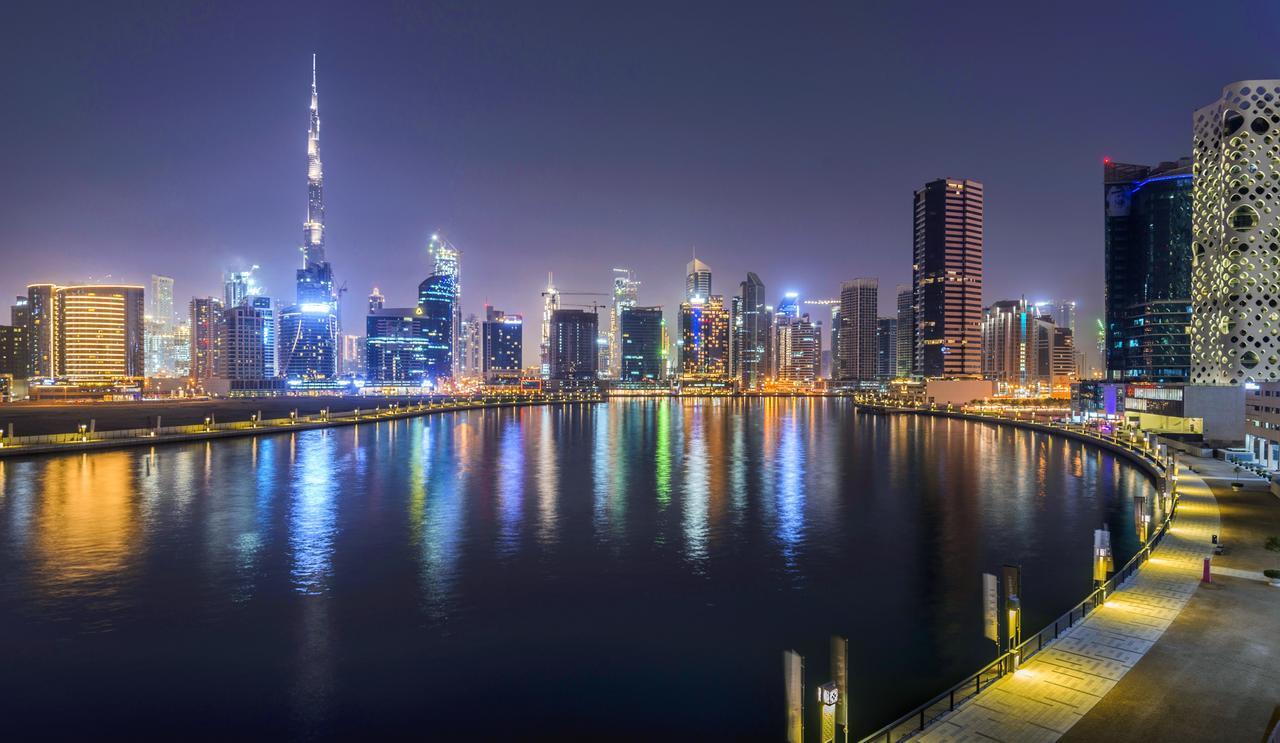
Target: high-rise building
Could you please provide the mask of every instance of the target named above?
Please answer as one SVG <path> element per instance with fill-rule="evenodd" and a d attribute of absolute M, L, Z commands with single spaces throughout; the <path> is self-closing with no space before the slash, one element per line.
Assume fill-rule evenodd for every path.
<path fill-rule="evenodd" d="M 267 378 L 266 355 L 266 319 L 261 311 L 247 302 L 224 308 L 216 329 L 216 344 L 217 352 L 214 358 L 215 376 L 222 380 L 239 382 L 252 381 L 261 381 Z"/>
<path fill-rule="evenodd" d="M 755 273 L 748 271 L 746 280 L 740 283 L 740 316 L 736 326 L 738 338 L 738 371 L 743 389 L 759 389 L 767 379 L 769 365 L 766 356 L 769 345 L 770 328 L 766 314 L 765 285 Z"/>
<path fill-rule="evenodd" d="M 144 322 L 144 342 L 145 374 L 149 377 L 159 375 L 173 375 L 175 364 L 174 332 L 176 321 L 173 303 L 174 279 L 164 276 L 152 275 L 150 289 L 147 295 L 147 310 Z"/>
<path fill-rule="evenodd" d="M 927 183 L 914 194 L 914 222 L 913 283 L 915 318 L 915 373 L 926 378 L 973 376 L 981 373 L 981 339 L 983 276 L 983 245 L 984 201 L 982 183 L 966 179 L 940 179 Z"/>
<path fill-rule="evenodd" d="M 812 384 L 819 376 L 821 353 L 821 324 L 812 322 L 808 314 L 794 316 L 788 308 L 787 313 L 775 315 L 775 362 L 774 364 L 776 381 L 797 384 Z"/>
<path fill-rule="evenodd" d="M 594 380 L 597 374 L 598 318 L 596 313 L 580 309 L 557 309 L 552 314 L 550 326 L 550 378 L 556 380 Z"/>
<path fill-rule="evenodd" d="M 223 307 L 220 299 L 214 297 L 200 298 L 192 298 L 190 305 L 190 331 L 189 378 L 196 384 L 202 384 L 215 377 L 218 364 L 220 327 L 223 311 Z"/>
<path fill-rule="evenodd" d="M 914 299 L 912 287 L 908 285 L 899 284 L 896 289 L 897 298 L 896 302 L 897 316 L 897 336 L 895 370 L 895 377 L 903 379 L 911 377 L 913 371 L 915 338 Z"/>
<path fill-rule="evenodd" d="M 839 354 L 837 378 L 844 382 L 869 382 L 878 379 L 877 362 L 878 278 L 860 278 L 842 283 L 841 288 Z"/>
<path fill-rule="evenodd" d="M 433 235 L 430 247 L 435 263 L 433 273 L 419 285 L 418 298 L 418 308 L 429 342 L 428 348 L 430 375 L 433 382 L 443 378 L 455 376 L 458 346 L 461 335 L 458 276 L 458 252 L 438 235 Z"/>
<path fill-rule="evenodd" d="M 175 376 L 191 378 L 191 355 L 192 347 L 190 318 L 177 323 L 174 328 L 173 337 L 173 355 L 174 365 L 173 372 Z"/>
<path fill-rule="evenodd" d="M 1058 328 L 1069 330 L 1074 335 L 1076 331 L 1076 313 L 1077 303 L 1073 300 L 1050 300 L 1052 301 L 1041 302 L 1036 305 L 1041 315 L 1050 317 Z"/>
<path fill-rule="evenodd" d="M 1069 329 L 1058 327 L 1048 312 L 1042 312 L 1039 305 L 1029 305 L 1025 299 L 999 301 L 986 308 L 982 327 L 983 375 L 1010 388 L 1033 391 L 1047 391 L 1051 386 L 1064 387 L 1076 379 L 1073 336 Z"/>
<path fill-rule="evenodd" d="M 385 304 L 385 298 L 380 292 L 378 288 L 374 287 L 368 298 L 368 312 L 372 314 L 373 313 L 384 308 Z"/>
<path fill-rule="evenodd" d="M 447 338 L 442 335 L 438 322 L 425 317 L 420 305 L 413 308 L 382 308 L 369 313 L 366 318 L 366 351 L 365 374 L 370 381 L 421 384 L 450 376 L 450 368 Z"/>
<path fill-rule="evenodd" d="M 56 287 L 57 377 L 81 387 L 141 386 L 144 376 L 144 291 L 142 286 L 112 285 Z"/>
<path fill-rule="evenodd" d="M 1280 174 L 1274 142 L 1280 127 L 1280 80 L 1247 80 L 1225 86 L 1219 99 L 1194 113 L 1194 172 L 1192 230 L 1193 242 L 1191 348 L 1191 381 L 1197 385 L 1239 385 L 1273 382 L 1280 378 L 1280 316 L 1275 305 L 1280 294 L 1280 267 L 1276 264 L 1277 237 L 1280 233 L 1280 200 L 1274 187 Z"/>
<path fill-rule="evenodd" d="M 523 317 L 518 314 L 509 314 L 490 308 L 486 308 L 486 317 L 481 326 L 481 372 L 485 381 L 491 384 L 498 383 L 518 383 L 521 374 L 523 351 Z"/>
<path fill-rule="evenodd" d="M 786 292 L 782 300 L 777 306 L 775 313 L 776 318 L 788 317 L 791 318 L 799 318 L 801 314 L 800 305 L 800 299 L 797 292 Z"/>
<path fill-rule="evenodd" d="M 710 267 L 695 257 L 687 264 L 686 277 L 686 302 L 692 302 L 696 297 L 706 301 L 711 295 L 711 288 L 712 277 Z"/>
<path fill-rule="evenodd" d="M 224 307 L 229 309 L 244 303 L 247 299 L 260 293 L 260 289 L 253 275 L 260 268 L 256 265 L 245 271 L 224 272 L 224 294 L 223 301 Z"/>
<path fill-rule="evenodd" d="M 483 321 L 471 313 L 462 323 L 461 337 L 459 345 L 459 352 L 461 360 L 458 366 L 458 370 L 460 378 L 478 379 L 483 376 Z M 487 314 L 492 308 L 486 307 Z"/>
<path fill-rule="evenodd" d="M 0 375 L 7 375 L 15 379 L 26 379 L 28 372 L 26 329 L 25 325 L 0 325 Z"/>
<path fill-rule="evenodd" d="M 151 287 L 150 292 L 147 296 L 147 315 L 151 320 L 162 323 L 164 328 L 170 332 L 176 321 L 174 302 L 174 278 L 158 275 L 151 275 Z"/>
<path fill-rule="evenodd" d="M 254 309 L 262 319 L 262 340 L 263 368 L 264 378 L 270 379 L 280 376 L 277 357 L 278 337 L 278 331 L 275 308 L 271 299 L 264 295 L 255 293 L 248 297 L 243 304 Z"/>
<path fill-rule="evenodd" d="M 898 357 L 898 321 L 896 317 L 882 317 L 877 320 L 877 377 L 882 381 L 888 381 L 896 378 Z"/>
<path fill-rule="evenodd" d="M 1108 378 L 1115 381 L 1183 382 L 1188 378 L 1190 366 L 1192 231 L 1192 162 L 1185 158 L 1153 167 L 1104 161 L 1105 217 L 1105 361 Z M 1069 319 L 1054 317 L 1065 328 Z"/>
<path fill-rule="evenodd" d="M 609 377 L 620 378 L 623 352 L 621 337 L 621 316 L 627 308 L 636 306 L 638 299 L 638 291 L 639 283 L 629 269 L 613 268 L 612 308 L 607 346 L 608 366 Z"/>
<path fill-rule="evenodd" d="M 57 345 L 56 288 L 53 284 L 28 285 L 27 304 L 28 328 L 27 334 L 29 374 L 31 378 L 54 379 L 57 375 Z"/>
<path fill-rule="evenodd" d="M 628 382 L 656 382 L 664 377 L 665 350 L 663 344 L 665 325 L 662 306 L 640 307 L 632 305 L 624 309 L 620 319 L 620 337 L 621 359 L 620 380 Z"/>
<path fill-rule="evenodd" d="M 729 377 L 730 365 L 729 361 L 730 347 L 729 337 L 730 318 L 722 297 L 718 295 L 712 295 L 704 299 L 698 295 L 681 305 L 681 375 L 686 378 L 706 378 L 725 379 Z"/>
<path fill-rule="evenodd" d="M 366 336 L 360 335 L 344 334 L 341 339 L 341 373 L 347 375 L 364 376 L 366 372 L 365 364 L 366 356 Z"/>
<path fill-rule="evenodd" d="M 303 265 L 296 273 L 296 303 L 280 312 L 279 368 L 282 375 L 293 379 L 326 380 L 336 376 L 338 361 L 338 316 L 332 269 L 325 257 L 323 179 L 319 140 L 320 125 L 314 55 L 308 139 L 308 200 L 302 251 Z M 199 333 L 193 328 L 193 338 Z"/>

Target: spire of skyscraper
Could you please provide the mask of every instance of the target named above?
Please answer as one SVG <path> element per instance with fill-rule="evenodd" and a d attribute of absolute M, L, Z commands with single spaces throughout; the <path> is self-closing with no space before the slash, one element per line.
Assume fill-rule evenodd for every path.
<path fill-rule="evenodd" d="M 316 78 L 316 57 L 313 53 L 313 72 L 310 109 L 310 121 L 307 146 L 308 156 L 308 196 L 307 217 L 304 227 L 304 238 L 303 249 L 304 267 L 324 262 L 324 228 L 323 175 L 319 144 L 320 122 L 318 111 L 318 96 Z"/>

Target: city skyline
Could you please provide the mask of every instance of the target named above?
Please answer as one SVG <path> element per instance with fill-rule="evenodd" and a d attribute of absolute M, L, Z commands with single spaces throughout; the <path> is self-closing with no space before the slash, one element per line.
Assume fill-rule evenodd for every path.
<path fill-rule="evenodd" d="M 357 297 L 380 285 L 393 305 L 407 305 L 413 285 L 393 280 L 409 269 L 428 274 L 427 239 L 439 230 L 469 258 L 463 314 L 478 313 L 486 300 L 529 317 L 539 315 L 541 277 L 553 270 L 561 287 L 606 292 L 612 267 L 625 265 L 641 280 L 640 303 L 663 306 L 671 323 L 683 289 L 678 271 L 693 250 L 725 280 L 758 272 L 774 295 L 834 296 L 842 279 L 876 275 L 887 286 L 909 279 L 909 190 L 937 177 L 980 179 L 989 189 L 986 303 L 1019 296 L 1079 298 L 1082 318 L 1100 317 L 1102 221 L 1097 213 L 1097 175 L 1104 155 L 1132 163 L 1190 154 L 1187 121 L 1228 80 L 1252 76 L 1258 65 L 1231 56 L 1179 67 L 1176 59 L 1120 101 L 1109 96 L 1103 68 L 1089 59 L 1076 78 L 1026 88 L 1025 118 L 1009 123 L 991 115 L 1001 88 L 1019 81 L 958 75 L 944 81 L 922 62 L 903 61 L 902 92 L 825 67 L 820 80 L 865 83 L 866 98 L 885 93 L 902 122 L 923 114 L 929 99 L 974 114 L 952 117 L 951 129 L 914 142 L 890 162 L 867 146 L 888 135 L 857 106 L 809 87 L 789 88 L 785 74 L 824 60 L 853 62 L 891 42 L 913 50 L 919 41 L 868 39 L 865 50 L 820 34 L 812 52 L 777 73 L 753 63 L 744 68 L 744 91 L 732 86 L 703 106 L 692 95 L 727 59 L 681 83 L 664 74 L 699 57 L 695 40 L 711 26 L 711 11 L 690 11 L 676 19 L 600 17 L 604 31 L 616 33 L 625 21 L 664 31 L 676 21 L 672 57 L 632 83 L 626 75 L 608 91 L 585 69 L 590 51 L 611 71 L 637 62 L 633 45 L 573 52 L 562 69 L 539 66 L 522 73 L 533 88 L 523 95 L 501 78 L 512 66 L 477 58 L 477 46 L 506 41 L 501 28 L 476 39 L 484 13 L 395 19 L 458 52 L 427 58 L 386 20 L 356 14 L 355 25 L 386 41 L 384 59 L 357 57 L 358 41 L 326 31 L 267 46 L 284 12 L 263 11 L 247 40 L 255 78 L 214 41 L 191 38 L 195 21 L 179 12 L 160 13 L 153 22 L 193 49 L 154 44 L 124 56 L 86 40 L 95 12 L 73 21 L 65 38 L 84 47 L 48 65 L 31 81 L 13 81 L 15 107 L 31 113 L 3 124 L 3 141 L 28 141 L 30 151 L 8 153 L 16 171 L 32 174 L 8 195 L 0 240 L 12 255 L 4 289 L 16 297 L 28 281 L 82 282 L 87 274 L 142 284 L 152 272 L 175 276 L 179 306 L 189 297 L 215 295 L 220 273 L 260 264 L 268 294 L 287 297 L 302 203 L 298 143 L 309 55 L 317 52 L 326 83 L 326 165 L 329 170 L 327 241 L 336 281 L 348 285 L 343 326 L 358 328 L 363 309 Z M 84 109 L 103 113 L 102 163 L 120 169 L 116 179 L 84 170 L 77 143 L 60 153 L 49 135 L 64 130 Z M 825 119 L 811 144 L 798 143 L 770 124 L 739 116 L 771 96 Z M 1039 118 L 1074 110 L 1069 141 L 1027 168 L 1025 154 L 1062 135 Z M 70 194 L 85 210 L 77 220 L 51 220 L 56 204 L 42 184 L 75 182 Z M 995 50 L 1047 62 L 1049 50 L 978 28 Z M 191 202 L 210 205 L 196 214 L 167 190 L 180 162 L 206 175 L 186 187 Z M 819 11 L 802 22 L 849 29 L 868 12 L 896 17 L 895 11 Z M 529 21 L 529 44 L 539 51 L 556 39 L 554 8 Z M 601 98 L 596 117 L 574 123 L 578 94 Z M 197 20 L 215 30 L 229 28 L 237 14 L 217 12 Z M 148 68 L 149 95 L 140 98 L 129 80 L 141 64 Z M 738 36 L 761 36 L 765 18 L 748 13 Z M 1079 19 L 1060 19 L 1069 38 L 1093 33 Z M 628 114 L 667 109 L 692 113 L 646 121 Z M 9 48 L 24 59 L 46 55 L 18 39 Z M 605 149 L 606 131 L 639 156 Z M 778 244 L 798 243 L 810 260 L 798 262 Z M 41 255 L 66 255 L 75 269 L 49 265 Z M 77 90 L 91 61 L 94 90 Z M 1135 64 L 1147 64 L 1140 50 L 1155 41 L 1136 40 Z M 398 87 L 409 75 L 422 75 L 426 85 Z M 1189 19 L 1152 18 L 1176 30 Z M 140 32 L 118 27 L 115 38 L 127 41 Z M 52 21 L 26 9 L 35 28 Z M 208 115 L 179 127 L 200 106 Z M 786 33 L 777 40 L 783 50 L 797 41 Z M 546 147 L 520 150 L 536 135 Z M 574 258 L 584 253 L 599 257 L 599 265 Z M 736 121 L 721 140 L 708 139 Z M 892 310 L 887 292 L 879 311 Z"/>

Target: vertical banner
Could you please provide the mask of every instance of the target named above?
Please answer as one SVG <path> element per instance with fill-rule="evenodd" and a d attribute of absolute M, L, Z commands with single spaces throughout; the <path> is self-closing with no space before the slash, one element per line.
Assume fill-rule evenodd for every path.
<path fill-rule="evenodd" d="M 1150 522 L 1146 506 L 1146 497 L 1142 495 L 1136 495 L 1134 498 L 1134 515 L 1135 525 L 1140 544 L 1145 544 L 1148 538 L 1148 529 Z"/>
<path fill-rule="evenodd" d="M 786 743 L 803 743 L 803 659 L 797 652 L 788 650 L 784 652 L 784 679 L 786 694 Z"/>
<path fill-rule="evenodd" d="M 998 615 L 998 582 L 995 575 L 988 573 L 983 573 L 983 615 L 984 637 L 999 644 Z"/>
<path fill-rule="evenodd" d="M 835 715 L 836 723 L 848 729 L 848 719 L 847 652 L 847 639 L 839 636 L 831 636 L 831 664 L 832 674 L 838 693 Z"/>

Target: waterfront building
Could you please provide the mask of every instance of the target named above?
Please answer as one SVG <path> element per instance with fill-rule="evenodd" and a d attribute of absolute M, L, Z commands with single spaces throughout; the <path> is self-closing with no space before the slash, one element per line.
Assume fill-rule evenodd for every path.
<path fill-rule="evenodd" d="M 594 380 L 597 374 L 598 318 L 597 313 L 579 309 L 557 309 L 552 312 L 550 331 L 549 379 L 567 381 L 572 380 L 579 381 Z"/>
<path fill-rule="evenodd" d="M 790 314 L 775 316 L 776 381 L 802 385 L 811 385 L 818 379 L 820 369 L 822 325 L 811 321 L 807 313 L 797 317 Z"/>
<path fill-rule="evenodd" d="M 1191 160 L 1185 158 L 1153 167 L 1104 161 L 1105 217 L 1104 356 L 1107 378 L 1115 381 L 1186 382 L 1190 367 L 1190 351 L 1193 177 Z"/>
<path fill-rule="evenodd" d="M 447 350 L 444 339 L 439 336 L 438 323 L 426 319 L 419 306 L 411 308 L 383 308 L 369 313 L 366 318 L 366 350 L 365 373 L 369 380 L 375 382 L 404 382 L 418 384 L 431 383 L 450 374 Z"/>
<path fill-rule="evenodd" d="M 882 317 L 877 320 L 877 378 L 882 381 L 889 381 L 895 378 L 897 374 L 898 358 L 898 321 L 896 317 Z"/>
<path fill-rule="evenodd" d="M 428 363 L 433 381 L 454 376 L 456 353 L 460 332 L 457 251 L 433 234 L 431 248 L 435 263 L 433 273 L 419 285 L 417 307 L 429 344 L 427 351 L 429 358 Z"/>
<path fill-rule="evenodd" d="M 480 371 L 486 383 L 518 383 L 521 375 L 523 351 L 523 317 L 519 314 L 508 314 L 486 306 L 486 317 L 481 326 L 481 364 Z"/>
<path fill-rule="evenodd" d="M 461 360 L 458 366 L 460 378 L 478 379 L 484 376 L 484 352 L 482 339 L 484 322 L 472 314 L 462 321 L 461 339 L 459 345 L 459 349 Z M 491 312 L 492 308 L 486 307 L 486 314 Z"/>
<path fill-rule="evenodd" d="M 366 337 L 362 335 L 344 334 L 341 338 L 341 364 L 340 373 L 344 375 L 359 376 L 365 376 Z"/>
<path fill-rule="evenodd" d="M 384 308 L 385 304 L 385 298 L 375 286 L 367 299 L 369 313 L 373 313 Z"/>
<path fill-rule="evenodd" d="M 619 379 L 625 382 L 655 382 L 664 378 L 664 365 L 666 356 L 664 347 L 665 323 L 662 306 L 642 307 L 632 305 L 625 309 L 620 318 L 621 364 Z"/>
<path fill-rule="evenodd" d="M 35 284 L 27 286 L 27 315 L 28 321 L 26 337 L 28 348 L 29 377 L 52 380 L 57 376 L 56 305 L 56 287 L 52 284 Z"/>
<path fill-rule="evenodd" d="M 622 358 L 624 351 L 621 334 L 621 316 L 628 308 L 636 306 L 638 301 L 638 287 L 640 282 L 635 279 L 631 270 L 623 268 L 613 268 L 612 308 L 606 347 L 607 364 L 601 368 L 608 370 L 608 377 L 621 378 L 622 368 Z"/>
<path fill-rule="evenodd" d="M 26 327 L 21 325 L 0 325 L 0 376 L 7 375 L 15 379 L 26 380 L 28 371 Z"/>
<path fill-rule="evenodd" d="M 981 328 L 983 312 L 983 247 L 984 201 L 982 183 L 967 179 L 937 179 L 914 192 L 913 287 L 915 329 L 914 374 L 928 378 L 973 376 L 981 373 Z"/>
<path fill-rule="evenodd" d="M 194 384 L 201 385 L 214 377 L 218 366 L 218 349 L 219 327 L 222 318 L 223 308 L 221 300 L 214 297 L 193 298 L 190 303 L 190 331 L 189 376 Z"/>
<path fill-rule="evenodd" d="M 252 275 L 259 267 L 255 265 L 245 271 L 224 272 L 224 292 L 223 303 L 225 308 L 232 308 L 244 303 L 247 299 L 260 293 L 260 288 Z"/>
<path fill-rule="evenodd" d="M 728 379 L 730 367 L 729 356 L 731 348 L 729 340 L 730 320 L 729 314 L 720 295 L 712 295 L 704 299 L 699 296 L 681 304 L 680 310 L 681 326 L 681 376 L 685 378 L 705 378 Z"/>
<path fill-rule="evenodd" d="M 1069 329 L 1057 327 L 1052 317 L 1024 299 L 995 302 L 985 310 L 982 331 L 982 367 L 984 378 L 997 382 L 1012 390 L 1035 392 L 1050 392 L 1055 386 L 1063 391 L 1076 379 L 1073 337 Z"/>
<path fill-rule="evenodd" d="M 768 375 L 768 363 L 766 354 L 769 344 L 770 329 L 765 309 L 765 285 L 754 272 L 748 272 L 746 278 L 740 285 L 739 315 L 735 322 L 738 338 L 738 371 L 743 389 L 752 390 L 762 387 Z"/>
<path fill-rule="evenodd" d="M 296 271 L 296 302 L 280 312 L 279 371 L 290 379 L 323 381 L 336 377 L 338 365 L 338 316 L 332 268 L 325 258 L 323 176 L 319 139 L 320 125 L 314 55 L 307 148 L 308 160 L 308 197 L 302 254 L 303 266 Z M 193 338 L 199 331 L 193 330 Z"/>
<path fill-rule="evenodd" d="M 685 298 L 686 302 L 692 302 L 696 297 L 705 301 L 710 298 L 712 287 L 712 276 L 710 267 L 695 257 L 687 264 L 686 277 L 686 293 Z"/>
<path fill-rule="evenodd" d="M 1280 269 L 1276 263 L 1276 244 L 1280 229 L 1280 201 L 1274 188 L 1280 172 L 1273 142 L 1280 127 L 1280 80 L 1249 80 L 1226 85 L 1219 99 L 1194 113 L 1194 171 L 1192 228 L 1193 250 L 1192 264 L 1191 381 L 1196 385 L 1235 386 L 1280 380 L 1280 317 L 1274 305 L 1280 295 Z"/>
<path fill-rule="evenodd" d="M 150 289 L 146 295 L 147 311 L 144 320 L 144 343 L 145 373 L 148 377 L 157 375 L 170 376 L 175 375 L 175 345 L 174 332 L 176 325 L 173 301 L 174 280 L 170 277 L 153 274 L 150 279 Z"/>
<path fill-rule="evenodd" d="M 173 336 L 173 359 L 174 363 L 173 372 L 176 377 L 191 377 L 191 354 L 192 348 L 190 319 L 178 322 L 175 326 Z"/>
<path fill-rule="evenodd" d="M 279 369 L 277 356 L 278 332 L 275 307 L 270 297 L 257 293 L 248 297 L 244 304 L 254 309 L 260 316 L 263 324 L 261 342 L 262 347 L 264 378 L 275 378 L 279 376 Z"/>
<path fill-rule="evenodd" d="M 56 377 L 77 386 L 98 388 L 141 386 L 145 373 L 144 334 L 144 291 L 142 286 L 115 285 L 57 286 L 55 297 L 56 308 L 57 370 Z"/>
<path fill-rule="evenodd" d="M 214 374 L 218 379 L 228 382 L 261 382 L 268 377 L 266 362 L 266 317 L 262 311 L 248 302 L 224 308 L 215 331 L 217 335 L 215 343 L 218 352 L 214 356 Z M 241 295 L 242 301 L 249 295 Z"/>
<path fill-rule="evenodd" d="M 901 284 L 896 287 L 897 332 L 895 371 L 895 377 L 901 379 L 908 379 L 913 375 L 915 321 L 912 286 Z"/>
<path fill-rule="evenodd" d="M 841 291 L 839 351 L 837 377 L 840 381 L 853 383 L 875 381 L 877 377 L 877 362 L 878 278 L 860 278 L 842 283 Z"/>

